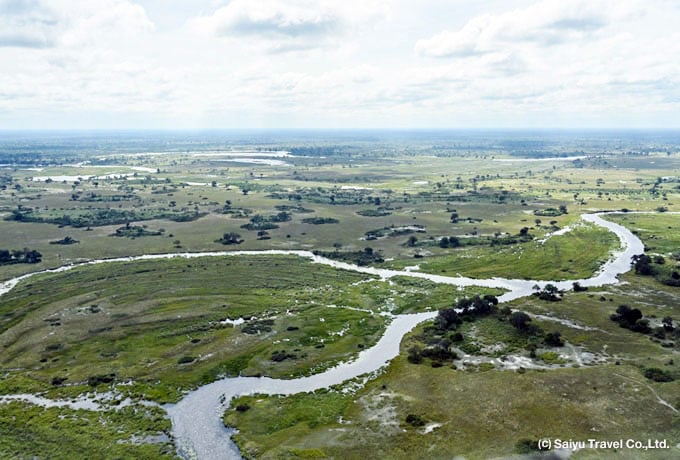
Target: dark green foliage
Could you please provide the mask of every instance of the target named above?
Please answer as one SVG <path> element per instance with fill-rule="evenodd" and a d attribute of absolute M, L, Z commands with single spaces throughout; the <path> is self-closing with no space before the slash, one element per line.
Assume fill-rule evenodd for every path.
<path fill-rule="evenodd" d="M 115 372 L 110 374 L 103 374 L 91 376 L 89 377 L 87 382 L 89 386 L 97 386 L 100 384 L 109 384 L 114 382 L 116 376 Z"/>
<path fill-rule="evenodd" d="M 550 207 L 542 210 L 535 210 L 533 215 L 539 216 L 552 217 L 556 217 L 567 213 L 567 208 L 563 205 L 558 208 L 558 209 Z"/>
<path fill-rule="evenodd" d="M 246 323 L 242 328 L 242 332 L 248 334 L 258 334 L 264 332 L 271 332 L 274 324 L 274 320 L 270 319 L 263 320 L 257 320 Z"/>
<path fill-rule="evenodd" d="M 667 371 L 657 368 L 646 368 L 643 373 L 645 377 L 656 382 L 670 382 L 675 380 L 672 374 Z"/>
<path fill-rule="evenodd" d="M 645 333 L 650 333 L 651 329 L 649 326 L 649 322 L 647 319 L 643 319 L 643 313 L 637 308 L 632 309 L 625 305 L 621 305 L 617 308 L 616 313 L 611 315 L 610 318 L 613 321 L 618 322 L 621 327 L 629 329 L 635 332 Z"/>
<path fill-rule="evenodd" d="M 529 335 L 532 335 L 540 333 L 540 329 L 536 326 L 531 323 L 531 317 L 527 314 L 523 312 L 519 311 L 515 311 L 510 315 L 509 320 L 510 324 L 514 327 L 519 331 Z"/>
<path fill-rule="evenodd" d="M 297 359 L 297 355 L 295 354 L 289 353 L 284 350 L 280 350 L 282 351 L 274 351 L 272 354 L 270 359 L 275 362 L 281 362 L 287 359 L 289 359 L 293 360 Z"/>
<path fill-rule="evenodd" d="M 420 427 L 425 425 L 425 422 L 421 416 L 413 414 L 408 414 L 405 419 L 406 423 L 414 427 Z"/>
<path fill-rule="evenodd" d="M 583 292 L 588 290 L 588 287 L 581 286 L 579 282 L 575 282 L 571 285 L 573 285 L 573 288 L 574 292 Z"/>
<path fill-rule="evenodd" d="M 423 359 L 422 350 L 419 346 L 415 345 L 408 349 L 408 354 L 407 358 L 410 363 L 415 364 L 419 364 L 421 363 Z"/>
<path fill-rule="evenodd" d="M 80 210 L 72 215 L 66 213 L 59 216 L 47 214 L 43 215 L 30 209 L 15 210 L 5 219 L 23 222 L 38 222 L 55 224 L 63 226 L 70 226 L 78 228 L 83 227 L 122 224 L 130 222 L 157 219 L 166 219 L 178 222 L 186 222 L 195 220 L 205 215 L 205 213 L 182 211 L 173 211 L 162 209 L 155 209 L 139 210 L 104 208 L 105 209 Z"/>
<path fill-rule="evenodd" d="M 126 226 L 118 228 L 115 233 L 110 236 L 135 238 L 146 236 L 159 236 L 164 232 L 158 231 L 149 231 L 143 226 L 132 226 L 128 223 Z"/>
<path fill-rule="evenodd" d="M 448 339 L 444 339 L 435 342 L 435 343 L 422 350 L 422 356 L 433 360 L 442 361 L 448 361 L 452 360 L 457 359 L 457 354 L 450 350 L 451 343 Z"/>
<path fill-rule="evenodd" d="M 240 234 L 232 232 L 228 232 L 223 234 L 222 238 L 215 241 L 226 245 L 240 244 L 245 240 L 241 239 L 241 238 Z"/>
<path fill-rule="evenodd" d="M 339 220 L 334 218 L 326 217 L 315 217 L 311 218 L 306 218 L 302 219 L 302 222 L 308 224 L 318 225 L 327 224 L 335 224 L 339 223 Z"/>
<path fill-rule="evenodd" d="M 50 244 L 57 245 L 67 245 L 76 244 L 80 242 L 69 236 L 67 236 L 60 240 L 50 241 L 49 245 Z"/>
<path fill-rule="evenodd" d="M 375 240 L 380 238 L 401 236 L 416 233 L 424 233 L 426 232 L 425 228 L 421 225 L 416 224 L 408 227 L 396 227 L 392 226 L 379 229 L 372 230 L 365 232 L 364 236 L 366 240 Z"/>
<path fill-rule="evenodd" d="M 456 248 L 460 246 L 461 245 L 460 240 L 458 237 L 452 236 L 450 237 L 442 237 L 439 242 L 439 246 L 442 248 Z"/>
<path fill-rule="evenodd" d="M 463 335 L 459 332 L 454 332 L 456 333 L 451 334 L 450 338 L 451 342 L 456 343 L 464 341 L 464 339 Z"/>
<path fill-rule="evenodd" d="M 544 343 L 549 346 L 557 347 L 561 347 L 564 346 L 564 342 L 561 337 L 561 333 L 556 331 L 557 332 L 552 332 L 545 335 L 544 339 Z"/>
<path fill-rule="evenodd" d="M 543 289 L 539 291 L 532 294 L 542 300 L 549 301 L 561 301 L 560 292 L 557 287 L 552 284 L 548 283 Z"/>
<path fill-rule="evenodd" d="M 196 359 L 195 357 L 191 356 L 183 356 L 178 359 L 178 364 L 186 364 L 194 362 Z"/>
<path fill-rule="evenodd" d="M 275 215 L 265 216 L 257 214 L 250 219 L 251 222 L 240 227 L 250 231 L 259 230 L 269 230 L 279 228 L 278 223 L 287 222 L 291 220 L 292 216 L 289 212 L 281 211 Z"/>
<path fill-rule="evenodd" d="M 457 325 L 462 324 L 462 320 L 459 316 L 456 310 L 456 307 L 450 307 L 452 308 L 441 309 L 435 319 L 435 324 L 439 329 L 443 330 L 447 330 L 451 328 L 455 328 Z"/>
<path fill-rule="evenodd" d="M 358 215 L 366 217 L 382 217 L 386 216 L 391 215 L 391 212 L 384 208 L 379 208 L 377 209 L 366 209 L 358 211 L 357 212 Z"/>
<path fill-rule="evenodd" d="M 498 299 L 492 295 L 485 295 L 481 297 L 477 295 L 471 298 L 462 298 L 453 307 L 441 309 L 434 321 L 437 328 L 443 330 L 455 329 L 464 320 L 474 320 L 475 317 L 481 317 L 496 313 L 497 309 Z"/>
<path fill-rule="evenodd" d="M 335 260 L 337 260 L 354 263 L 360 266 L 366 266 L 371 264 L 384 262 L 384 259 L 380 253 L 375 251 L 372 248 L 368 247 L 361 251 L 313 251 L 314 254 L 320 256 Z"/>
<path fill-rule="evenodd" d="M 651 264 L 652 260 L 648 255 L 644 254 L 639 254 L 632 257 L 632 262 L 634 266 L 635 272 L 637 274 L 645 276 L 649 276 L 654 275 L 654 270 Z"/>
<path fill-rule="evenodd" d="M 515 446 L 515 451 L 520 454 L 530 454 L 534 452 L 539 451 L 538 441 L 526 438 L 521 438 L 523 439 L 518 440 Z"/>
<path fill-rule="evenodd" d="M 27 248 L 20 250 L 14 250 L 0 249 L 0 265 L 6 265 L 22 263 L 32 264 L 41 262 L 42 254 L 35 250 L 31 250 Z"/>

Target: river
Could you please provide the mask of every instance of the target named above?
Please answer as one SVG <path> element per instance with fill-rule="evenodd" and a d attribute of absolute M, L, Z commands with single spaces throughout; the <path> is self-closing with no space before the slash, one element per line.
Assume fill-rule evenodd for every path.
<path fill-rule="evenodd" d="M 287 395 L 325 388 L 380 369 L 399 353 L 399 347 L 402 337 L 421 322 L 434 317 L 436 312 L 421 313 L 395 316 L 376 345 L 360 353 L 356 359 L 311 376 L 288 380 L 263 377 L 245 377 L 225 378 L 203 386 L 186 394 L 177 404 L 164 406 L 172 419 L 173 434 L 179 454 L 184 458 L 213 459 L 241 459 L 240 453 L 229 437 L 232 432 L 224 427 L 221 417 L 235 396 L 257 393 Z M 623 226 L 606 220 L 601 217 L 604 213 L 581 215 L 583 220 L 605 228 L 615 233 L 621 242 L 621 246 L 592 278 L 564 281 L 541 281 L 498 278 L 478 279 L 437 275 L 412 271 L 363 267 L 318 256 L 308 251 L 288 250 L 234 251 L 158 254 L 98 260 L 27 274 L 0 284 L 0 296 L 9 291 L 23 280 L 40 273 L 55 273 L 72 269 L 79 266 L 121 261 L 147 260 L 180 257 L 189 258 L 212 256 L 268 255 L 294 255 L 311 259 L 313 263 L 328 265 L 336 268 L 374 275 L 386 279 L 396 276 L 402 276 L 425 279 L 433 282 L 461 286 L 481 286 L 508 290 L 499 299 L 500 303 L 531 295 L 535 285 L 542 287 L 550 282 L 562 290 L 570 290 L 576 280 L 583 286 L 594 287 L 617 283 L 617 277 L 631 269 L 631 256 L 644 252 L 644 246 L 640 239 Z"/>

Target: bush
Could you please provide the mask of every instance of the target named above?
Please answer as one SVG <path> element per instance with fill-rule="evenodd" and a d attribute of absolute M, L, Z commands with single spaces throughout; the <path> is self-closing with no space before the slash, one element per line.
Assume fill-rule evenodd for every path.
<path fill-rule="evenodd" d="M 311 218 L 308 218 L 302 219 L 302 222 L 308 224 L 318 225 L 329 224 L 335 224 L 339 223 L 339 220 L 334 218 L 326 217 L 315 217 Z"/>
<path fill-rule="evenodd" d="M 107 384 L 112 383 L 115 379 L 116 373 L 112 373 L 110 374 L 104 374 L 96 375 L 88 377 L 88 385 L 93 387 L 102 384 Z"/>
<path fill-rule="evenodd" d="M 420 347 L 414 345 L 408 350 L 408 354 L 407 359 L 410 363 L 415 364 L 419 364 L 423 361 L 422 351 Z"/>
<path fill-rule="evenodd" d="M 657 368 L 646 368 L 644 371 L 644 376 L 647 378 L 656 382 L 670 382 L 674 380 L 674 377 L 667 371 Z"/>
<path fill-rule="evenodd" d="M 412 414 L 408 414 L 406 418 L 406 423 L 407 423 L 414 427 L 420 427 L 425 425 L 425 421 L 418 415 Z"/>
<path fill-rule="evenodd" d="M 560 347 L 564 346 L 564 342 L 561 338 L 561 333 L 556 331 L 551 333 L 546 334 L 544 339 L 544 343 L 549 346 Z"/>
<path fill-rule="evenodd" d="M 516 442 L 515 447 L 515 451 L 520 454 L 529 454 L 536 451 L 540 451 L 538 441 L 526 438 L 522 438 Z"/>

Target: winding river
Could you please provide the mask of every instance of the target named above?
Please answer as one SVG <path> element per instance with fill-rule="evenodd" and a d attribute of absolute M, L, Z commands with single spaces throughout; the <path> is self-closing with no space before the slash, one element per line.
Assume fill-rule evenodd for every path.
<path fill-rule="evenodd" d="M 433 318 L 437 312 L 421 313 L 395 316 L 376 345 L 361 352 L 355 360 L 339 365 L 319 374 L 290 380 L 250 377 L 225 378 L 203 386 L 186 394 L 177 404 L 165 406 L 172 420 L 173 434 L 179 454 L 185 458 L 212 459 L 241 459 L 240 453 L 229 437 L 233 432 L 225 428 L 222 422 L 222 416 L 233 397 L 254 393 L 287 395 L 324 388 L 378 370 L 398 354 L 402 337 L 422 321 Z M 308 251 L 286 250 L 240 251 L 157 254 L 90 261 L 24 275 L 0 284 L 0 295 L 7 293 L 21 281 L 41 273 L 55 273 L 69 270 L 79 266 L 113 262 L 160 259 L 177 257 L 190 258 L 212 256 L 269 255 L 294 255 L 310 259 L 314 263 L 328 265 L 336 268 L 374 275 L 384 279 L 401 276 L 426 279 L 433 282 L 461 286 L 481 286 L 508 290 L 499 299 L 500 303 L 531 295 L 535 285 L 542 287 L 551 282 L 560 289 L 570 290 L 576 280 L 583 286 L 594 287 L 617 283 L 617 276 L 631 270 L 631 256 L 644 252 L 644 245 L 634 234 L 621 225 L 605 220 L 601 216 L 607 213 L 583 214 L 583 220 L 605 228 L 615 233 L 622 245 L 592 278 L 555 282 L 498 278 L 482 279 L 443 276 L 412 271 L 393 270 L 370 267 L 362 267 L 317 256 Z"/>

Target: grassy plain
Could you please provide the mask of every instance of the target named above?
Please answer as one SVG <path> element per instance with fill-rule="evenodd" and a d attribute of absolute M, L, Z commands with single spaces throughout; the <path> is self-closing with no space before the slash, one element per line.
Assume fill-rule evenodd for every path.
<path fill-rule="evenodd" d="M 249 164 L 196 154 L 241 148 L 239 143 L 225 146 L 183 145 L 156 156 L 142 150 L 77 152 L 63 161 L 23 164 L 0 170 L 0 220 L 0 243 L 0 249 L 36 249 L 43 255 L 41 263 L 0 265 L 0 280 L 68 263 L 132 255 L 227 250 L 287 249 L 361 251 L 369 246 L 386 260 L 378 266 L 400 268 L 417 265 L 424 272 L 485 278 L 571 279 L 590 276 L 618 245 L 617 239 L 603 230 L 579 224 L 581 213 L 603 210 L 677 211 L 680 195 L 680 152 L 672 144 L 575 140 L 567 137 L 545 147 L 550 155 L 601 155 L 574 161 L 517 157 L 517 148 L 499 138 L 462 140 L 417 138 L 383 141 L 370 138 L 319 142 L 322 153 L 308 154 L 309 141 L 243 143 L 243 149 L 303 150 L 296 156 L 284 157 L 285 165 Z M 388 281 L 326 267 L 295 257 L 248 256 L 144 261 L 80 267 L 64 273 L 34 276 L 0 298 L 0 394 L 39 393 L 58 399 L 114 389 L 121 395 L 163 402 L 176 401 L 186 390 L 226 375 L 267 375 L 284 378 L 318 372 L 374 344 L 385 328 L 385 312 L 400 313 L 446 308 L 463 296 L 501 292 L 478 288 L 457 289 L 402 276 Z M 547 331 L 558 331 L 573 349 L 600 357 L 606 363 L 579 367 L 571 357 L 548 371 L 494 369 L 489 363 L 453 368 L 409 364 L 405 355 L 424 325 L 403 340 L 401 353 L 379 377 L 352 391 L 332 390 L 286 397 L 245 397 L 231 405 L 248 404 L 249 411 L 227 411 L 226 420 L 240 429 L 237 441 L 249 457 L 268 458 L 330 457 L 439 458 L 491 458 L 516 454 L 520 440 L 553 437 L 580 439 L 666 438 L 675 446 L 680 440 L 676 415 L 655 396 L 680 407 L 679 381 L 659 383 L 644 378 L 643 369 L 656 366 L 680 377 L 675 344 L 618 327 L 609 317 L 621 303 L 640 309 L 656 328 L 664 316 L 680 317 L 678 288 L 662 285 L 653 278 L 630 274 L 618 285 L 565 295 L 560 303 L 521 298 L 509 306 L 534 314 L 534 322 Z M 60 408 L 45 409 L 17 402 L 0 405 L 0 456 L 24 458 L 52 453 L 51 457 L 158 458 L 172 455 L 172 445 L 134 440 L 169 432 L 169 422 L 156 411 L 127 409 L 97 413 Z M 668 273 L 678 265 L 671 255 L 680 249 L 676 214 L 624 214 L 611 219 L 637 231 L 651 253 L 664 254 Z M 487 319 L 462 325 L 465 348 L 484 358 L 530 354 L 509 324 Z M 87 227 L 10 220 L 14 212 L 29 210 L 48 217 L 98 215 L 108 210 L 133 212 L 138 220 L 129 222 L 157 235 L 112 238 L 123 222 L 94 221 Z M 669 458 L 662 452 L 583 451 L 572 458 Z M 273 216 L 283 211 L 292 215 L 264 234 L 242 228 L 255 216 Z M 515 237 L 524 229 L 533 237 L 524 242 L 491 246 L 491 239 Z M 155 218 L 172 212 L 203 216 L 189 223 Z M 440 248 L 441 237 L 482 242 L 457 248 Z M 225 246 L 217 241 L 227 232 L 239 233 L 243 243 Z M 572 232 L 540 242 L 547 234 L 574 225 Z M 419 416 L 426 424 L 418 427 L 406 422 L 408 414 Z M 562 206 L 569 212 L 547 217 L 538 215 Z M 80 242 L 72 245 L 50 244 L 67 236 Z M 315 225 L 315 218 L 336 218 L 338 223 Z M 367 233 L 387 229 L 383 238 L 367 239 Z M 224 320 L 245 320 L 235 326 Z"/>
<path fill-rule="evenodd" d="M 111 263 L 79 267 L 68 272 L 38 276 L 24 282 L 4 297 L 1 306 L 0 343 L 3 349 L 2 367 L 13 370 L 0 379 L 0 390 L 15 392 L 23 387 L 48 389 L 55 378 L 82 385 L 93 376 L 115 374 L 115 382 L 135 381 L 135 385 L 124 388 L 125 392 L 164 402 L 175 400 L 183 390 L 211 381 L 221 375 L 265 375 L 286 378 L 319 371 L 372 345 L 382 333 L 386 318 L 381 312 L 413 312 L 446 307 L 458 298 L 468 295 L 502 292 L 481 288 L 460 289 L 402 277 L 391 282 L 315 264 L 295 256 L 229 256 Z M 280 361 L 271 359 L 277 351 L 291 355 Z M 249 319 L 238 326 L 226 321 L 244 319 Z M 36 381 L 29 386 L 25 379 Z"/>
<path fill-rule="evenodd" d="M 237 398 L 225 416 L 225 424 L 239 428 L 236 442 L 249 458 L 360 458 L 370 455 L 392 458 L 412 458 L 426 452 L 429 458 L 504 458 L 522 453 L 521 440 L 556 439 L 668 439 L 672 451 L 608 450 L 581 450 L 572 458 L 670 458 L 678 454 L 677 445 L 680 440 L 677 412 L 659 403 L 659 397 L 676 408 L 680 405 L 680 385 L 678 381 L 659 384 L 643 377 L 644 368 L 657 367 L 678 376 L 680 372 L 675 349 L 665 347 L 652 337 L 621 328 L 609 318 L 621 301 L 640 309 L 650 318 L 680 315 L 677 288 L 664 288 L 651 278 L 629 275 L 625 284 L 591 292 L 570 293 L 560 302 L 546 302 L 535 299 L 513 301 L 512 308 L 569 321 L 572 325 L 542 319 L 533 321 L 546 331 L 559 331 L 568 344 L 606 359 L 606 364 L 578 365 L 572 361 L 548 370 L 494 370 L 494 366 L 463 365 L 432 367 L 427 360 L 421 364 L 411 364 L 406 358 L 408 350 L 422 331 L 421 325 L 402 342 L 402 354 L 389 365 L 384 373 L 353 394 L 340 386 L 327 391 L 285 397 L 260 395 Z M 529 355 L 522 347 L 526 340 L 513 329 L 495 319 L 465 323 L 459 329 L 470 343 L 477 345 L 505 344 L 503 355 Z M 414 426 L 405 420 L 410 413 L 424 420 L 423 426 Z M 481 356 L 496 356 L 496 351 L 475 353 Z M 235 406 L 249 405 L 248 411 L 236 411 Z"/>

